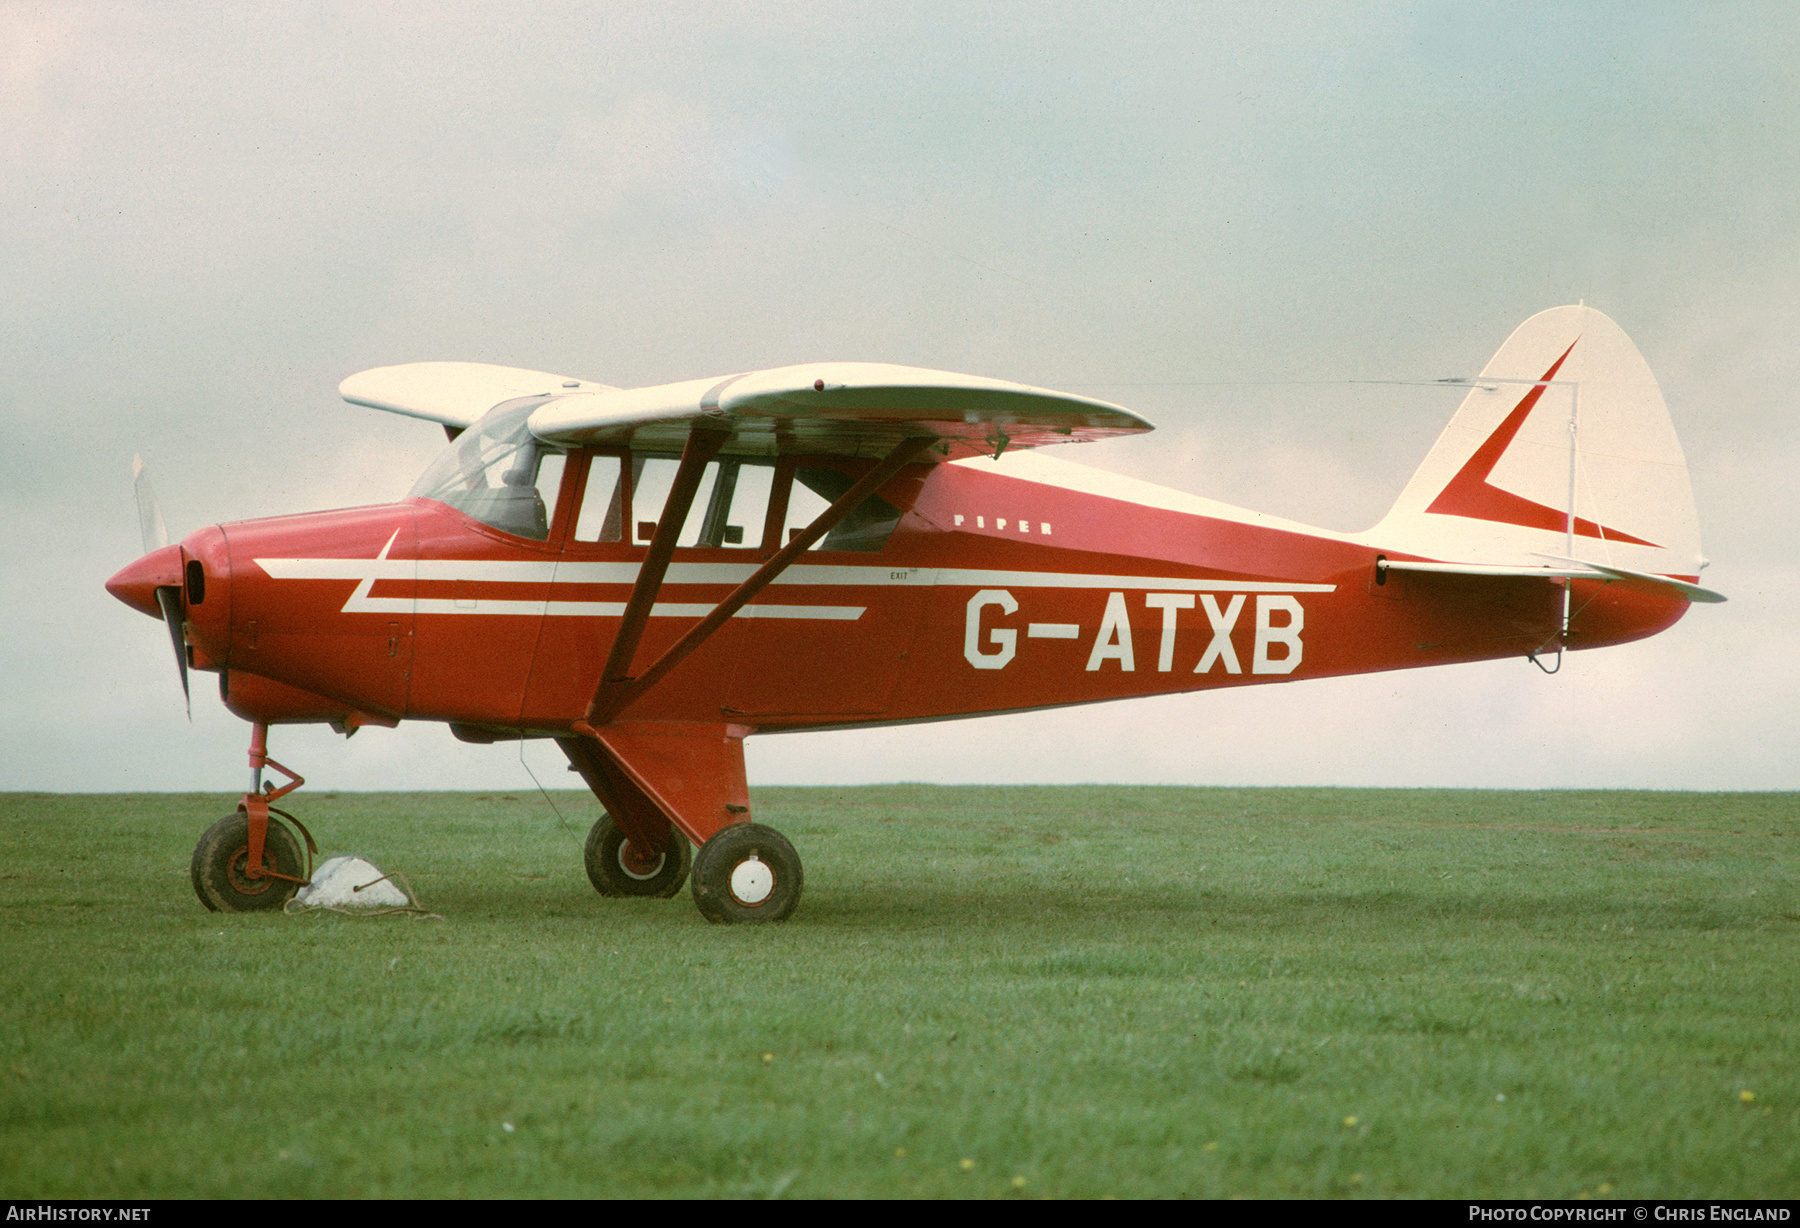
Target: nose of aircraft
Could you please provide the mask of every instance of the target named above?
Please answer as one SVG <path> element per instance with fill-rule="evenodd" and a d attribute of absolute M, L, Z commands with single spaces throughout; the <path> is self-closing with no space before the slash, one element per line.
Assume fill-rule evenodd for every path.
<path fill-rule="evenodd" d="M 179 545 L 171 544 L 148 554 L 123 568 L 106 583 L 107 591 L 125 604 L 153 618 L 162 619 L 163 613 L 155 593 L 159 587 L 181 587 L 184 581 L 182 551 Z"/>
<path fill-rule="evenodd" d="M 106 583 L 107 590 L 126 605 L 166 623 L 185 695 L 188 690 L 189 663 L 207 669 L 221 668 L 229 646 L 230 566 L 228 542 L 222 529 L 216 525 L 189 535 L 182 543 L 155 550 L 122 569 Z"/>

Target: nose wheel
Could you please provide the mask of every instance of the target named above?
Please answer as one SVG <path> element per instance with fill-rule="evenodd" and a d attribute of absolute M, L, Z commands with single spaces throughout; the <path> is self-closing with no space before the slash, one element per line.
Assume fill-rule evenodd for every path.
<path fill-rule="evenodd" d="M 279 910 L 292 898 L 304 880 L 304 866 L 300 842 L 283 823 L 269 819 L 261 853 L 261 872 L 255 877 L 250 876 L 249 820 L 242 810 L 220 820 L 204 833 L 195 847 L 191 863 L 192 884 L 201 903 L 212 912 L 239 912 Z"/>
<path fill-rule="evenodd" d="M 777 830 L 753 823 L 742 823 L 722 828 L 705 843 L 694 857 L 691 892 L 697 908 L 708 921 L 716 924 L 779 922 L 791 916 L 801 896 L 803 874 L 800 859 L 790 843 Z"/>

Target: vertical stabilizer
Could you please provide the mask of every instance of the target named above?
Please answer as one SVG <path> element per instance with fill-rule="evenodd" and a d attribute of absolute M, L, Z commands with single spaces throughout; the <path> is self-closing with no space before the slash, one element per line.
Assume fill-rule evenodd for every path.
<path fill-rule="evenodd" d="M 1536 314 L 1517 329 L 1489 362 L 1386 518 L 1366 536 L 1375 545 L 1447 562 L 1507 565 L 1542 564 L 1545 556 L 1566 557 L 1642 572 L 1695 578 L 1702 566 L 1697 521 L 1686 463 L 1655 378 L 1629 337 L 1606 315 L 1585 306 L 1565 306 Z"/>

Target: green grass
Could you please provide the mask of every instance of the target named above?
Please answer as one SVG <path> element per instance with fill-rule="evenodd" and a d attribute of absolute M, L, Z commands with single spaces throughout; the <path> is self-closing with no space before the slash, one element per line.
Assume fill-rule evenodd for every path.
<path fill-rule="evenodd" d="M 220 796 L 0 796 L 0 1197 L 975 1196 L 1800 1197 L 1800 799 L 1788 794 L 902 787 L 759 790 L 755 815 L 790 836 L 807 862 L 808 891 L 793 922 L 781 927 L 707 927 L 688 901 L 600 900 L 579 867 L 592 799 L 559 793 L 560 820 L 538 795 L 296 795 L 294 808 L 330 851 L 356 851 L 405 874 L 443 920 L 207 914 L 192 896 L 186 862 L 198 832 L 232 805 Z"/>

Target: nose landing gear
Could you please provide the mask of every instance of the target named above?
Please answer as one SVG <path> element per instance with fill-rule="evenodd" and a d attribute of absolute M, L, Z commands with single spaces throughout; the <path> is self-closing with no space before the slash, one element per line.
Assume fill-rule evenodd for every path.
<path fill-rule="evenodd" d="M 235 813 L 227 816 L 206 831 L 195 848 L 190 867 L 193 886 L 200 902 L 210 910 L 221 912 L 280 910 L 310 878 L 311 860 L 319 850 L 310 832 L 291 815 L 270 805 L 305 784 L 303 778 L 267 756 L 267 724 L 255 723 L 248 757 L 252 771 L 252 790 L 244 794 Z M 289 779 L 279 788 L 262 782 L 263 768 L 272 768 Z M 286 825 L 270 818 L 273 813 L 299 831 L 305 842 L 306 855 L 303 863 L 300 844 Z"/>

